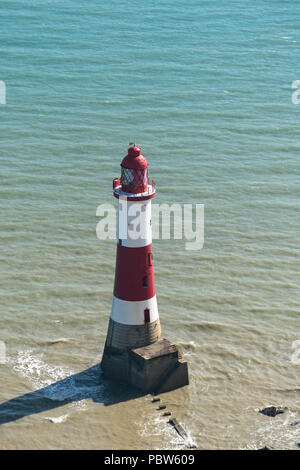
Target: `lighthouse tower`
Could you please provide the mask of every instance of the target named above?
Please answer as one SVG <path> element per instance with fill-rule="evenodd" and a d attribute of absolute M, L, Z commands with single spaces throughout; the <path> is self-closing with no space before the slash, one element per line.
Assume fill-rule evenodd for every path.
<path fill-rule="evenodd" d="M 111 313 L 109 323 L 106 342 L 101 364 L 104 373 L 107 377 L 134 385 L 146 392 L 155 391 L 166 391 L 188 384 L 187 363 L 182 358 L 176 346 L 168 341 L 162 338 L 155 288 L 152 247 L 151 212 L 151 200 L 156 194 L 154 182 L 149 183 L 148 172 L 148 164 L 139 147 L 134 145 L 128 148 L 128 153 L 123 159 L 121 165 L 121 179 L 113 179 L 113 194 L 118 200 L 118 219 L 115 279 Z"/>

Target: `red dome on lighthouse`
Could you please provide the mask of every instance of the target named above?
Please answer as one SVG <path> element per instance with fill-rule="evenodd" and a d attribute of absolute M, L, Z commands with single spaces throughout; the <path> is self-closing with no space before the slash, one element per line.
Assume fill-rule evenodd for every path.
<path fill-rule="evenodd" d="M 128 153 L 123 159 L 121 165 L 121 177 L 122 191 L 129 193 L 133 193 L 138 194 L 147 191 L 148 185 L 148 173 L 147 169 L 148 165 L 146 158 L 141 154 L 141 149 L 135 145 L 128 148 Z"/>
<path fill-rule="evenodd" d="M 148 164 L 146 158 L 141 154 L 141 150 L 138 146 L 128 147 L 128 153 L 123 159 L 121 165 L 123 168 L 134 169 L 144 169 L 148 167 Z"/>

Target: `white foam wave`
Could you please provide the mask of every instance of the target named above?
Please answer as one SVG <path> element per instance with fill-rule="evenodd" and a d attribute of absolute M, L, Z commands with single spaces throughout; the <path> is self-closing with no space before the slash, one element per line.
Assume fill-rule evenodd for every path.
<path fill-rule="evenodd" d="M 139 434 L 143 437 L 148 437 L 152 435 L 154 437 L 161 436 L 161 443 L 160 447 L 154 450 L 179 450 L 185 447 L 191 448 L 196 446 L 196 444 L 189 432 L 190 431 L 186 431 L 187 438 L 182 438 L 176 431 L 171 424 L 168 423 L 168 419 L 160 415 L 153 418 L 142 424 L 140 423 L 136 423 L 139 430 Z"/>
<path fill-rule="evenodd" d="M 54 382 L 64 379 L 74 372 L 64 367 L 58 366 L 52 366 L 43 361 L 42 359 L 34 355 L 33 350 L 19 351 L 16 358 L 10 357 L 9 362 L 16 373 L 27 380 L 35 389 L 39 388 L 46 387 Z"/>
<path fill-rule="evenodd" d="M 43 397 L 48 398 L 52 400 L 64 402 L 69 400 L 74 401 L 68 405 L 79 410 L 83 410 L 87 408 L 87 402 L 86 397 L 96 395 L 100 392 L 99 386 L 89 386 L 83 383 L 77 383 L 76 378 L 75 371 L 63 366 L 57 366 L 49 365 L 38 356 L 31 349 L 19 352 L 15 358 L 10 357 L 9 362 L 15 372 L 26 380 L 34 390 L 39 390 Z"/>
<path fill-rule="evenodd" d="M 58 424 L 66 421 L 66 420 L 68 416 L 68 414 L 63 415 L 58 417 L 46 417 L 44 418 L 52 423 Z"/>
<path fill-rule="evenodd" d="M 255 441 L 256 445 L 252 443 L 256 448 L 265 446 L 266 445 L 274 449 L 295 449 L 296 442 L 299 442 L 299 428 L 296 426 L 291 426 L 291 424 L 296 417 L 296 414 L 289 409 L 286 414 L 273 417 L 264 417 L 265 423 L 256 430 L 255 435 Z"/>

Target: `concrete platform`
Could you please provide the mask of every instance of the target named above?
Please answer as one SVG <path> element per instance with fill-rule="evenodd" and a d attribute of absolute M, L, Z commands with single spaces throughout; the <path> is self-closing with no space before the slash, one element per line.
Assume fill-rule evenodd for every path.
<path fill-rule="evenodd" d="M 187 362 L 182 359 L 177 346 L 162 338 L 150 345 L 121 352 L 117 352 L 106 345 L 102 360 L 102 368 L 105 376 L 112 379 L 131 384 L 146 393 L 163 393 L 189 384 Z"/>

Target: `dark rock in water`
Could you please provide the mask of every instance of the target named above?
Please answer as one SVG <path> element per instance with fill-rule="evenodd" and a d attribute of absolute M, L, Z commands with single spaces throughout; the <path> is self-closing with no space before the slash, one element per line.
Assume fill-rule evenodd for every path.
<path fill-rule="evenodd" d="M 153 398 L 152 401 L 152 403 L 157 402 L 161 401 L 160 400 L 160 398 Z"/>
<path fill-rule="evenodd" d="M 279 414 L 282 414 L 286 411 L 282 408 L 278 408 L 274 406 L 270 406 L 263 409 L 259 410 L 259 412 L 265 415 L 272 417 L 274 417 Z"/>
<path fill-rule="evenodd" d="M 265 447 L 257 449 L 257 450 L 261 451 L 264 450 L 262 451 L 267 450 L 273 450 L 273 449 L 267 446 L 265 446 Z"/>
<path fill-rule="evenodd" d="M 165 412 L 164 414 L 163 412 L 163 416 L 171 416 L 171 412 Z"/>
<path fill-rule="evenodd" d="M 290 424 L 292 426 L 298 426 L 296 425 L 300 424 L 300 420 L 296 421 L 295 421 Z"/>
<path fill-rule="evenodd" d="M 157 409 L 157 410 L 161 410 L 166 409 L 166 405 L 160 405 Z"/>
<path fill-rule="evenodd" d="M 174 427 L 177 432 L 183 439 L 187 439 L 188 438 L 187 434 L 180 424 L 179 424 L 175 418 L 171 419 L 168 420 L 169 424 L 170 424 Z"/>
<path fill-rule="evenodd" d="M 170 418 L 168 422 L 170 424 L 171 424 L 182 439 L 185 440 L 186 444 L 189 449 L 193 449 L 197 448 L 197 445 L 192 442 L 189 442 L 189 439 L 187 434 L 183 428 L 178 422 L 175 418 Z"/>

